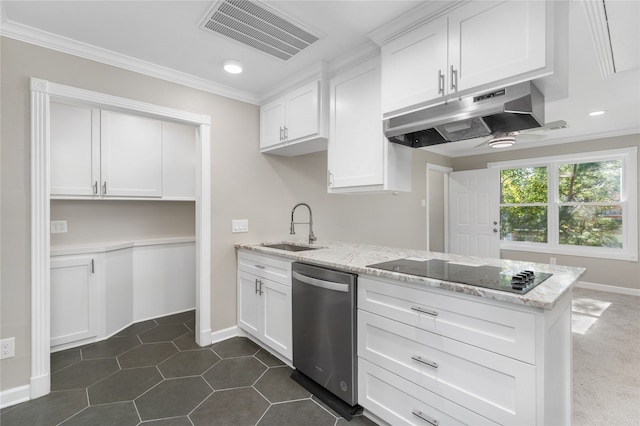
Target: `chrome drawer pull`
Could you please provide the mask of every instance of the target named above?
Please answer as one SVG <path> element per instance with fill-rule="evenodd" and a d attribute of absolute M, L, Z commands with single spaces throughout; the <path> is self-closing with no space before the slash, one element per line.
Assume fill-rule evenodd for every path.
<path fill-rule="evenodd" d="M 265 266 L 264 265 L 256 264 L 254 266 L 260 269 L 265 269 Z"/>
<path fill-rule="evenodd" d="M 411 309 L 415 311 L 433 316 L 438 316 L 438 312 L 422 308 L 418 306 L 412 306 Z"/>
<path fill-rule="evenodd" d="M 430 417 L 418 410 L 413 410 L 412 413 L 414 415 L 434 426 L 438 426 L 440 424 L 437 420 Z"/>
<path fill-rule="evenodd" d="M 438 363 L 436 362 L 427 360 L 417 355 L 413 355 L 411 358 L 416 361 L 429 366 L 436 369 L 438 368 Z"/>

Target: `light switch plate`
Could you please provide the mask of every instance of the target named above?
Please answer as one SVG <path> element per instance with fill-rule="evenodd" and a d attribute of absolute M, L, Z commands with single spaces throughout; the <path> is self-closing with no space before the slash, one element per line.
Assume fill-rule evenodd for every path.
<path fill-rule="evenodd" d="M 235 219 L 237 220 L 232 220 L 232 233 L 246 233 L 249 231 L 248 224 L 248 219 Z"/>
<path fill-rule="evenodd" d="M 55 233 L 66 233 L 67 231 L 67 221 L 65 220 L 59 220 L 57 221 L 51 221 L 50 228 L 52 234 Z"/>

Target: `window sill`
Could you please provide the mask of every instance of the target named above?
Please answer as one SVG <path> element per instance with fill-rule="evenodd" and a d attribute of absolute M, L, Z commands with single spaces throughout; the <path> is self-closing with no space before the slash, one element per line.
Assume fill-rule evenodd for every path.
<path fill-rule="evenodd" d="M 585 246 L 583 249 L 563 247 L 557 246 L 553 247 L 546 244 L 519 242 L 507 242 L 501 241 L 500 246 L 501 250 L 519 251 L 554 254 L 578 257 L 600 258 L 605 259 L 638 262 L 638 257 L 637 253 L 630 253 L 621 251 L 593 248 L 593 250 L 588 250 Z"/>

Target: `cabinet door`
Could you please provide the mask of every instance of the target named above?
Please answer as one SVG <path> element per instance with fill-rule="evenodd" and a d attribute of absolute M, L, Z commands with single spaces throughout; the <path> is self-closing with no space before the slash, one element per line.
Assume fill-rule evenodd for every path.
<path fill-rule="evenodd" d="M 256 337 L 259 337 L 261 328 L 259 324 L 260 316 L 261 298 L 259 294 L 258 281 L 259 277 L 242 271 L 238 271 L 238 281 L 237 286 L 238 296 L 238 325 L 243 329 Z"/>
<path fill-rule="evenodd" d="M 288 359 L 292 359 L 292 321 L 291 288 L 287 286 L 264 279 L 261 279 L 261 294 L 263 306 L 263 314 L 262 316 L 264 341 L 270 346 Z"/>
<path fill-rule="evenodd" d="M 163 199 L 181 199 L 194 200 L 196 195 L 195 193 L 196 171 L 196 127 L 168 122 L 162 122 L 162 193 Z"/>
<path fill-rule="evenodd" d="M 162 139 L 161 122 L 157 120 L 107 111 L 101 111 L 101 154 L 102 195 L 108 197 L 130 196 L 135 197 L 162 197 Z"/>
<path fill-rule="evenodd" d="M 315 81 L 293 91 L 286 96 L 286 117 L 285 140 L 292 141 L 302 138 L 312 136 L 319 133 L 320 127 L 319 81 Z"/>
<path fill-rule="evenodd" d="M 449 63 L 457 73 L 457 90 L 465 90 L 546 67 L 546 1 L 526 1 L 508 0 L 510 1 L 471 2 L 453 11 L 449 16 Z"/>
<path fill-rule="evenodd" d="M 50 338 L 51 346 L 56 346 L 98 336 L 98 297 L 97 280 L 93 270 L 94 258 L 90 256 L 74 256 L 66 258 L 52 258 L 50 268 L 50 299 L 51 319 Z"/>
<path fill-rule="evenodd" d="M 386 141 L 383 134 L 380 104 L 380 73 L 379 56 L 347 71 L 333 78 L 330 84 L 330 137 L 328 147 L 329 189 L 370 185 L 380 185 L 384 183 L 384 145 Z"/>
<path fill-rule="evenodd" d="M 447 18 L 443 17 L 433 22 L 416 29 L 384 45 L 381 50 L 382 62 L 382 113 L 389 113 L 410 107 L 414 107 L 434 99 L 441 97 L 445 94 L 444 89 L 448 83 L 446 76 L 448 75 L 447 62 Z"/>
<path fill-rule="evenodd" d="M 50 112 L 50 141 L 51 169 L 50 173 L 51 185 L 51 195 L 84 196 L 92 196 L 97 194 L 100 177 L 100 119 L 99 110 L 87 107 L 70 105 L 52 102 Z"/>
<path fill-rule="evenodd" d="M 285 97 L 282 97 L 262 106 L 260 110 L 260 148 L 263 149 L 280 143 L 284 141 L 285 113 Z"/>

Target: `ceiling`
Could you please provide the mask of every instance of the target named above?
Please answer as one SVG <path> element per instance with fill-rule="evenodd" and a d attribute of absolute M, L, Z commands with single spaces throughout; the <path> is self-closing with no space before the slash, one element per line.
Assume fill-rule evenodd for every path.
<path fill-rule="evenodd" d="M 428 3 L 440 2 L 365 0 L 322 1 L 310 0 L 266 1 L 262 3 L 291 18 L 320 36 L 319 40 L 290 59 L 285 61 L 239 43 L 202 30 L 198 27 L 216 1 L 142 1 L 110 0 L 56 1 L 2 0 L 0 34 L 10 37 L 159 77 L 256 104 L 270 96 L 289 79 L 315 67 L 322 61 L 331 64 L 356 53 L 377 48 L 367 35 L 392 20 Z M 569 128 L 539 133 L 546 137 L 535 140 L 519 139 L 511 149 L 523 148 L 576 141 L 614 135 L 640 133 L 640 75 L 637 62 L 640 14 L 640 1 L 606 0 L 608 15 L 615 15 L 616 22 L 609 21 L 609 32 L 623 42 L 616 43 L 632 53 L 630 69 L 607 75 L 601 69 L 604 58 L 587 18 L 586 8 L 574 1 L 570 7 L 569 74 L 568 98 L 546 102 L 546 121 L 566 120 Z M 491 152 L 489 147 L 474 148 L 480 139 L 439 145 L 429 150 L 453 157 Z M 227 74 L 221 69 L 224 59 L 234 59 L 244 64 L 244 73 L 236 75 Z M 607 110 L 607 114 L 592 118 L 586 114 L 595 110 Z"/>

